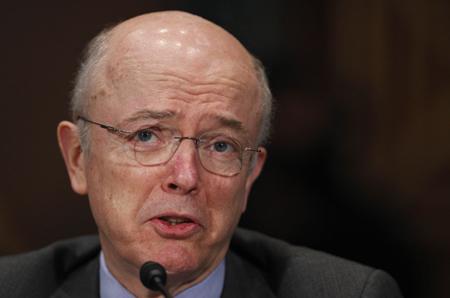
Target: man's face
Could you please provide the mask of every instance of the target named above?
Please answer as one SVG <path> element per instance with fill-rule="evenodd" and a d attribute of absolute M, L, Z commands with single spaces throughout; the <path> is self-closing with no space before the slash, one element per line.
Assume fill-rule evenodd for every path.
<path fill-rule="evenodd" d="M 91 129 L 92 148 L 90 157 L 84 160 L 87 189 L 93 214 L 99 229 L 102 245 L 107 261 L 112 267 L 127 264 L 131 270 L 149 260 L 160 262 L 173 278 L 197 277 L 207 273 L 219 263 L 227 251 L 229 241 L 245 208 L 251 186 L 261 170 L 265 154 L 261 155 L 253 173 L 246 166 L 238 175 L 230 177 L 221 176 L 207 171 L 202 166 L 193 141 L 187 139 L 182 141 L 176 152 L 168 162 L 154 166 L 144 166 L 127 156 L 123 146 L 124 138 L 93 125 Z M 142 50 L 143 38 L 135 35 L 125 42 L 130 45 L 120 47 L 111 55 L 107 65 L 102 71 L 102 85 L 96 94 L 99 98 L 91 108 L 91 120 L 134 132 L 149 124 L 160 123 L 176 127 L 183 136 L 198 137 L 208 131 L 221 131 L 235 134 L 250 141 L 255 146 L 260 116 L 258 109 L 260 103 L 257 97 L 257 82 L 250 62 L 241 58 L 240 54 L 229 59 L 220 53 L 211 53 L 201 46 L 183 46 L 192 41 L 179 38 L 153 38 L 151 44 L 145 39 L 146 50 Z M 235 123 L 240 123 L 243 129 L 235 130 Z"/>

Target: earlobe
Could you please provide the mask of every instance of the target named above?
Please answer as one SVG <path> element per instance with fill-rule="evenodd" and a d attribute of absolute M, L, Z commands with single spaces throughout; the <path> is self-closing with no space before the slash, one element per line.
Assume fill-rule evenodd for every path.
<path fill-rule="evenodd" d="M 73 123 L 68 121 L 62 121 L 58 126 L 57 132 L 59 144 L 62 153 L 68 172 L 71 182 L 72 187 L 75 192 L 82 195 L 87 194 L 87 189 L 86 178 L 84 168 L 84 154 L 82 150 L 78 134 L 78 130 L 77 126 Z"/>
<path fill-rule="evenodd" d="M 267 151 L 265 148 L 261 147 L 260 146 L 261 152 L 255 155 L 257 159 L 256 163 L 254 167 L 248 175 L 246 182 L 245 191 L 245 196 L 246 196 L 245 200 L 244 209 L 241 211 L 243 212 L 245 211 L 249 194 L 252 186 L 254 182 L 259 176 L 263 168 L 267 155 Z"/>

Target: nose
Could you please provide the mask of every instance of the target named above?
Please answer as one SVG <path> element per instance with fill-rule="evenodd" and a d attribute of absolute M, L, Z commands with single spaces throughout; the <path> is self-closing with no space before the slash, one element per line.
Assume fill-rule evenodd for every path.
<path fill-rule="evenodd" d="M 198 167 L 201 166 L 196 147 L 196 140 L 192 138 L 184 138 L 180 139 L 180 143 L 174 154 L 166 166 L 170 168 L 167 176 L 163 184 L 164 190 L 171 193 L 184 194 L 188 194 L 194 192 L 198 189 L 199 180 L 198 175 Z"/>

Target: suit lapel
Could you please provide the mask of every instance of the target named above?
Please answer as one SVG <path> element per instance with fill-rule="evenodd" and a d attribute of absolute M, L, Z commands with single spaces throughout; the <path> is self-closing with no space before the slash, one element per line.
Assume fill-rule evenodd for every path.
<path fill-rule="evenodd" d="M 249 298 L 274 298 L 276 297 L 273 292 L 263 274 L 256 266 L 235 254 L 233 251 L 229 250 L 226 257 L 226 270 L 224 287 L 221 298 L 238 298 L 242 297 Z"/>
<path fill-rule="evenodd" d="M 99 256 L 88 263 L 84 266 L 71 273 L 68 277 L 55 292 L 50 298 L 100 298 L 99 289 Z"/>

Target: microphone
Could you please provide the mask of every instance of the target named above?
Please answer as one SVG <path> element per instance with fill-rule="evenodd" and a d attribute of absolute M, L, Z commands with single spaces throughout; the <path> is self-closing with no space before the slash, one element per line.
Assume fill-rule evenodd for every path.
<path fill-rule="evenodd" d="M 141 266 L 140 273 L 140 278 L 143 285 L 149 289 L 154 291 L 158 291 L 162 293 L 166 298 L 172 298 L 172 297 L 165 287 L 164 287 L 167 281 L 167 275 L 166 271 L 163 266 L 158 263 L 152 261 L 148 261 Z"/>

